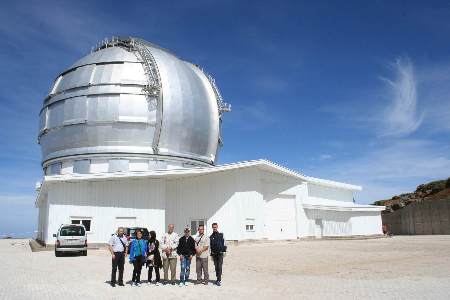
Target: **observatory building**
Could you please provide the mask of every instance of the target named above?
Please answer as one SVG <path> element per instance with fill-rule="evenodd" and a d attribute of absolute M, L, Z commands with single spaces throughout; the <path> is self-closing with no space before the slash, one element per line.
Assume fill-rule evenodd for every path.
<path fill-rule="evenodd" d="M 223 114 L 230 111 L 230 106 L 224 102 L 213 78 L 198 66 L 179 58 L 167 50 L 138 38 L 124 37 L 102 41 L 87 55 L 57 76 L 41 108 L 38 141 L 41 146 L 44 179 L 37 187 L 38 193 L 36 205 L 39 211 L 37 238 L 47 244 L 54 244 L 53 235 L 62 223 L 81 223 L 85 225 L 90 243 L 106 243 L 116 226 L 143 226 L 162 234 L 168 223 L 174 223 L 178 232 L 188 225 L 195 234 L 198 225 L 205 224 L 208 231 L 212 222 L 218 222 L 228 240 L 265 239 L 293 239 L 309 237 L 371 235 L 381 234 L 381 207 L 355 204 L 354 193 L 362 187 L 307 176 L 265 160 L 258 160 L 222 165 L 215 165 L 221 143 L 221 125 Z"/>

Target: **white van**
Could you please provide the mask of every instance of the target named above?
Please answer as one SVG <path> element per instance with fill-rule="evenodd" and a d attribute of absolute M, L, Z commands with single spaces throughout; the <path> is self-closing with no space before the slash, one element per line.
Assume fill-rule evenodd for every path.
<path fill-rule="evenodd" d="M 76 224 L 62 224 L 58 230 L 57 234 L 52 235 L 56 238 L 55 247 L 55 256 L 60 256 L 64 252 L 78 252 L 85 256 L 87 255 L 87 238 L 86 231 L 84 225 Z"/>

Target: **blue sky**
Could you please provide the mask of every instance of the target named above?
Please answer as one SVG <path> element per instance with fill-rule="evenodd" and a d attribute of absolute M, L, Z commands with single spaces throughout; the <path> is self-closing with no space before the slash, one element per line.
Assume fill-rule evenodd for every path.
<path fill-rule="evenodd" d="M 225 99 L 232 105 L 233 111 L 225 115 L 223 126 L 224 144 L 219 163 L 265 158 L 313 176 L 363 185 L 364 190 L 357 195 L 357 202 L 368 203 L 412 190 L 420 183 L 450 176 L 450 7 L 449 1 L 428 3 L 408 1 L 336 1 L 311 3 L 298 1 L 12 1 L 0 2 L 0 165 L 0 203 L 2 210 L 0 221 L 0 234 L 31 235 L 36 227 L 37 211 L 34 207 L 34 184 L 42 178 L 40 149 L 36 142 L 39 109 L 52 81 L 58 73 L 89 52 L 92 46 L 105 37 L 124 35 L 138 36 L 171 50 L 179 56 L 202 66 L 215 77 Z"/>

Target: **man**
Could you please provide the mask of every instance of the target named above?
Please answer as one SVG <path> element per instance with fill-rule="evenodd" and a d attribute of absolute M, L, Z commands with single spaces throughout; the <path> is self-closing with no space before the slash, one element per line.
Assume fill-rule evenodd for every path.
<path fill-rule="evenodd" d="M 124 266 L 128 243 L 127 239 L 124 235 L 124 227 L 119 227 L 116 234 L 112 235 L 109 241 L 108 247 L 112 257 L 111 286 L 115 288 L 116 280 L 116 272 L 118 267 L 119 272 L 118 285 L 120 286 L 124 286 L 123 281 L 123 276 Z"/>
<path fill-rule="evenodd" d="M 180 273 L 180 281 L 179 286 L 187 286 L 189 278 L 190 272 L 190 268 L 192 257 L 196 253 L 195 246 L 195 240 L 191 237 L 189 228 L 185 228 L 184 232 L 184 236 L 179 239 L 179 243 L 178 245 L 177 252 L 180 257 L 180 266 L 181 264 Z"/>
<path fill-rule="evenodd" d="M 211 255 L 214 263 L 216 276 L 216 280 L 215 284 L 218 286 L 221 286 L 222 269 L 224 253 L 226 252 L 227 248 L 225 240 L 223 234 L 218 231 L 218 224 L 213 222 L 212 226 L 213 232 L 210 237 L 210 243 Z"/>
<path fill-rule="evenodd" d="M 179 243 L 179 238 L 178 234 L 174 232 L 174 225 L 169 223 L 168 228 L 168 232 L 163 235 L 162 240 L 162 245 L 161 247 L 163 260 L 164 280 L 164 284 L 168 284 L 168 270 L 170 265 L 171 277 L 171 284 L 175 286 L 176 275 L 177 253 L 176 251 Z"/>
<path fill-rule="evenodd" d="M 204 236 L 204 225 L 199 225 L 198 229 L 198 233 L 195 238 L 196 252 L 196 262 L 197 284 L 202 283 L 202 270 L 204 276 L 203 280 L 203 284 L 207 285 L 209 280 L 208 263 L 208 252 L 210 243 L 210 239 Z"/>

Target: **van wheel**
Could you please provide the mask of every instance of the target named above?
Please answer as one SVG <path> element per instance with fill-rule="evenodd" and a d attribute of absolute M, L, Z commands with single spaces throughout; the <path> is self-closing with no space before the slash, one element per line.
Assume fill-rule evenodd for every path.
<path fill-rule="evenodd" d="M 55 250 L 55 255 L 56 257 L 60 257 L 61 256 L 59 252 Z"/>
<path fill-rule="evenodd" d="M 87 256 L 87 250 L 83 251 L 82 252 L 82 256 Z"/>

